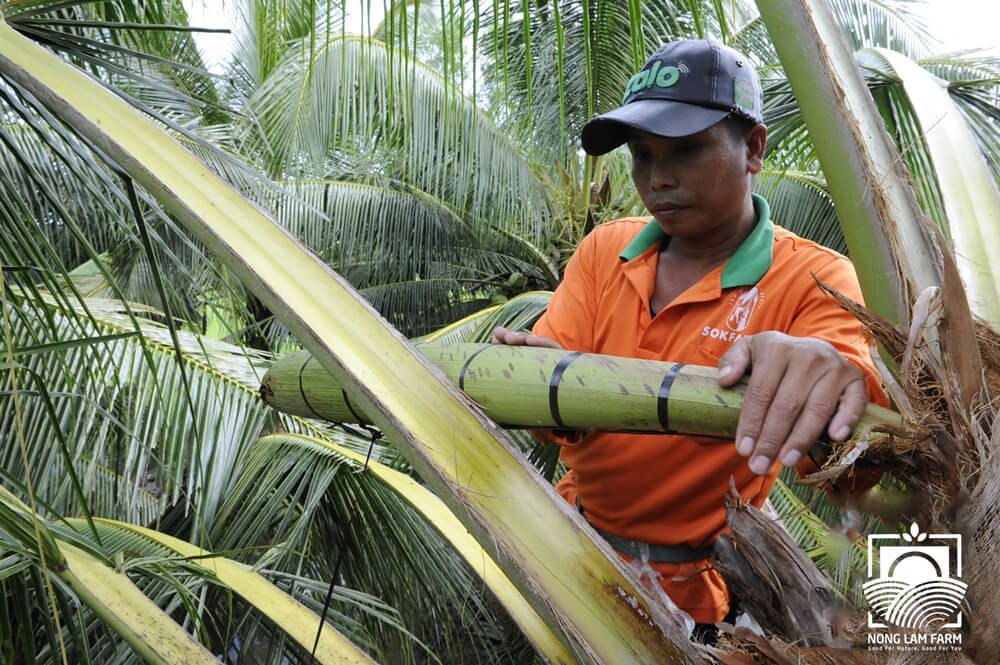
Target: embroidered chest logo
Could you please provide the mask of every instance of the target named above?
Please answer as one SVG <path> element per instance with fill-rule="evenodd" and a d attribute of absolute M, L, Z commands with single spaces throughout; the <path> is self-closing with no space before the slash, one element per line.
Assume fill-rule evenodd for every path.
<path fill-rule="evenodd" d="M 741 294 L 736 300 L 731 310 L 726 322 L 727 328 L 734 332 L 742 332 L 748 327 L 751 318 L 761 299 L 761 295 L 756 286 Z"/>
<path fill-rule="evenodd" d="M 765 293 L 755 286 L 737 295 L 732 295 L 729 301 L 731 308 L 726 319 L 725 328 L 705 325 L 701 336 L 732 343 L 741 338 L 750 325 L 754 313 L 760 309 L 765 299 Z"/>

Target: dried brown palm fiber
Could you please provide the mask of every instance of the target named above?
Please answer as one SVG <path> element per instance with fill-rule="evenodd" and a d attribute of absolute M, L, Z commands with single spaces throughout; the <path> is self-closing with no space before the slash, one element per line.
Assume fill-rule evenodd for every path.
<path fill-rule="evenodd" d="M 845 610 L 831 584 L 777 520 L 741 500 L 735 487 L 726 499 L 727 520 L 731 535 L 723 534 L 716 542 L 714 566 L 723 576 L 733 594 L 747 611 L 768 631 L 789 641 L 809 645 L 829 645 L 844 642 Z"/>
<path fill-rule="evenodd" d="M 1000 397 L 1000 332 L 985 321 L 977 319 L 975 323 L 977 342 L 983 365 L 983 379 L 987 393 L 995 399 Z"/>
<path fill-rule="evenodd" d="M 913 516 L 930 527 L 941 523 L 940 515 L 951 510 L 967 496 L 967 475 L 963 470 L 975 464 L 978 454 L 975 447 L 969 445 L 970 432 L 975 426 L 972 417 L 974 405 L 963 406 L 961 392 L 955 387 L 957 381 L 942 359 L 938 336 L 928 341 L 927 326 L 940 321 L 941 291 L 932 289 L 925 290 L 915 304 L 910 330 L 892 324 L 847 298 L 820 284 L 822 288 L 856 316 L 889 357 L 899 366 L 899 385 L 889 391 L 908 426 L 894 431 L 885 430 L 887 437 L 869 437 L 836 447 L 822 474 L 811 478 L 810 482 L 827 481 L 843 473 L 860 459 L 863 465 L 876 466 L 898 478 L 918 495 L 920 502 Z M 896 382 L 892 375 L 883 370 L 883 378 L 890 387 Z M 983 399 L 989 392 L 981 390 L 976 399 Z M 992 339 L 987 331 L 976 336 Z M 988 363 L 997 354 L 986 354 Z"/>
<path fill-rule="evenodd" d="M 731 630 L 726 630 L 720 638 L 719 647 L 710 650 L 713 656 L 726 665 L 796 665 L 796 661 L 790 659 L 781 653 L 780 648 L 783 643 L 775 639 L 776 646 L 767 638 L 752 632 L 749 628 L 737 627 Z"/>
<path fill-rule="evenodd" d="M 896 405 L 907 422 L 918 424 L 932 414 L 939 420 L 948 413 L 943 405 L 945 397 L 940 375 L 943 371 L 941 365 L 921 342 L 922 325 L 927 322 L 932 302 L 933 291 L 925 291 L 915 304 L 911 328 L 905 329 L 886 320 L 858 303 L 819 283 L 820 288 L 829 295 L 837 299 L 844 308 L 858 318 L 870 336 L 898 367 L 900 386 L 905 394 L 905 405 Z M 891 375 L 883 378 L 889 381 L 896 381 Z"/>
<path fill-rule="evenodd" d="M 882 490 L 841 496 L 840 501 L 866 513 L 875 514 L 888 524 L 903 519 L 921 519 L 927 515 L 940 512 L 940 493 L 937 488 L 954 485 L 957 476 L 950 472 L 952 466 L 940 464 L 940 454 L 929 432 L 921 429 L 888 426 L 875 428 L 862 436 L 832 446 L 829 457 L 823 468 L 800 479 L 800 483 L 826 488 L 850 486 L 852 476 L 866 477 L 880 471 L 899 479 L 907 489 L 905 493 L 900 492 L 888 493 Z"/>
<path fill-rule="evenodd" d="M 980 466 L 972 472 L 975 482 L 966 501 L 957 510 L 954 518 L 955 530 L 963 536 L 963 580 L 968 586 L 965 599 L 967 608 L 963 615 L 969 629 L 964 641 L 967 653 L 974 662 L 983 664 L 1000 662 L 996 640 L 1000 632 L 1000 512 L 1000 427 L 994 418 L 992 431 L 979 430 L 975 442 L 979 449 Z"/>
<path fill-rule="evenodd" d="M 916 300 L 909 330 L 894 325 L 821 283 L 820 288 L 836 299 L 859 319 L 872 337 L 900 368 L 901 381 L 907 394 L 900 399 L 893 395 L 896 407 L 909 422 L 918 423 L 930 412 L 935 413 L 939 423 L 951 423 L 950 433 L 960 450 L 971 432 L 970 418 L 975 414 L 980 426 L 989 427 L 993 414 L 992 410 L 979 408 L 1000 398 L 1000 332 L 984 320 L 969 316 L 968 321 L 954 322 L 940 314 L 950 312 L 950 319 L 962 319 L 969 309 L 956 307 L 954 302 L 962 292 L 955 292 L 954 286 L 957 278 L 946 273 L 946 283 L 939 289 L 926 289 Z M 924 330 L 930 325 L 936 325 L 937 331 Z M 887 371 L 883 371 L 884 379 L 893 379 Z M 920 407 L 902 408 L 915 402 Z"/>
<path fill-rule="evenodd" d="M 794 542 L 779 522 L 740 500 L 735 491 L 727 499 L 727 518 L 733 536 L 722 535 L 717 542 L 715 566 L 724 577 L 732 592 L 765 630 L 766 636 L 757 635 L 744 628 L 733 628 L 723 625 L 723 634 L 717 647 L 705 649 L 725 665 L 961 665 L 996 663 L 995 654 L 984 660 L 970 660 L 962 652 L 867 651 L 867 615 L 865 610 L 849 610 L 839 603 L 832 587 L 805 552 Z"/>
<path fill-rule="evenodd" d="M 899 384 L 887 369 L 882 372 L 907 426 L 883 429 L 837 447 L 821 475 L 828 479 L 866 463 L 890 472 L 926 498 L 919 511 L 924 528 L 964 535 L 964 577 L 972 581 L 962 616 L 968 616 L 971 632 L 966 634 L 968 653 L 932 652 L 879 652 L 874 662 L 918 664 L 975 662 L 983 665 L 997 662 L 994 636 L 1000 628 L 1000 592 L 995 582 L 1000 566 L 1000 434 L 991 433 L 1000 367 L 1000 338 L 995 331 L 972 320 L 958 282 L 954 278 L 940 289 L 926 289 L 917 299 L 909 329 L 895 326 L 828 290 L 862 321 L 899 368 Z M 844 652 L 831 652 L 828 647 L 804 648 L 799 644 L 831 643 L 835 631 L 841 641 L 856 642 L 857 624 L 839 617 L 824 578 L 800 549 L 785 542 L 785 532 L 737 501 L 727 504 L 733 537 L 719 539 L 716 564 L 737 596 L 742 596 L 767 632 L 778 634 L 767 641 L 782 657 L 745 645 L 742 652 L 756 656 L 755 662 L 846 662 Z M 781 637 L 798 642 L 778 650 Z M 788 610 L 806 605 L 797 615 Z"/>
<path fill-rule="evenodd" d="M 950 656 L 947 662 L 999 663 L 995 638 L 1000 631 L 1000 506 L 1000 423 L 997 416 L 1000 406 L 1000 332 L 982 320 L 974 321 L 974 343 L 965 338 L 966 352 L 980 362 L 977 390 L 969 390 L 969 368 L 952 372 L 946 359 L 935 353 L 933 344 L 946 339 L 953 350 L 957 346 L 949 329 L 938 327 L 937 340 L 920 329 L 931 317 L 931 308 L 941 305 L 942 292 L 930 291 L 919 297 L 910 331 L 893 326 L 845 299 L 838 299 L 861 320 L 899 366 L 901 396 L 893 399 L 906 420 L 921 425 L 913 430 L 909 444 L 910 454 L 888 459 L 874 446 L 861 459 L 883 468 L 926 495 L 919 519 L 924 528 L 963 535 L 963 579 L 968 586 L 963 613 L 968 629 L 964 636 L 965 656 Z M 890 441 L 894 450 L 901 450 L 904 434 L 898 431 Z M 939 652 L 919 662 L 946 662 Z M 853 451 L 844 450 L 839 459 L 849 459 Z M 882 371 L 887 383 L 894 380 L 889 371 Z M 918 433 L 921 428 L 928 434 L 923 439 Z M 964 392 L 957 384 L 965 382 Z"/>
<path fill-rule="evenodd" d="M 949 405 L 958 411 L 958 416 L 964 422 L 983 401 L 989 403 L 992 397 L 984 392 L 983 378 L 984 374 L 983 360 L 978 344 L 976 326 L 967 295 L 953 256 L 950 252 L 944 252 L 943 261 L 944 273 L 939 292 L 943 314 L 939 329 L 950 388 L 958 389 L 960 400 L 949 398 Z M 941 246 L 945 245 L 944 237 L 938 233 L 938 239 Z M 956 424 L 955 436 L 960 439 L 961 433 Z"/>
<path fill-rule="evenodd" d="M 818 647 L 807 647 L 791 644 L 773 636 L 766 637 L 752 633 L 748 628 L 737 628 L 732 631 L 726 630 L 721 638 L 717 649 L 711 650 L 712 655 L 726 665 L 914 665 L 912 652 L 901 652 L 894 654 L 890 652 L 868 651 L 865 643 L 850 648 Z M 955 665 L 968 661 L 952 660 Z"/>

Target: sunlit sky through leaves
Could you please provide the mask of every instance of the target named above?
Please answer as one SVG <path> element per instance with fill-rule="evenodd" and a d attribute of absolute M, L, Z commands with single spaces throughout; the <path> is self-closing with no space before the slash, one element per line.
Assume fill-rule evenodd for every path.
<path fill-rule="evenodd" d="M 1000 0 L 926 0 L 914 4 L 914 9 L 924 16 L 933 35 L 943 42 L 945 51 L 972 48 L 991 48 L 1000 54 Z M 211 0 L 183 0 L 190 14 L 192 25 L 209 28 L 233 28 L 233 3 L 229 1 Z M 210 66 L 219 71 L 229 51 L 231 39 L 228 35 L 209 35 L 198 36 L 198 42 Z M 349 16 L 348 31 L 360 31 L 362 17 L 360 10 Z M 376 22 L 380 21 L 382 4 L 379 0 L 371 2 L 372 11 L 379 13 L 371 19 Z M 362 0 L 349 0 L 347 5 L 363 6 Z"/>
<path fill-rule="evenodd" d="M 989 48 L 1000 54 L 1000 3 L 996 0 L 928 0 L 918 5 L 932 34 L 943 42 L 947 49 Z"/>

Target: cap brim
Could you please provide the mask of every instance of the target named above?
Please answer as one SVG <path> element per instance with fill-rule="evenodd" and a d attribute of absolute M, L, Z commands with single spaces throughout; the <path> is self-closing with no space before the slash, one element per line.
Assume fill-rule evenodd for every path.
<path fill-rule="evenodd" d="M 663 137 L 674 138 L 696 134 L 716 124 L 732 112 L 727 109 L 716 109 L 676 101 L 659 99 L 644 99 L 634 101 L 591 120 L 583 127 L 581 138 L 583 149 L 591 155 L 603 155 L 626 142 L 632 130 L 638 130 Z"/>

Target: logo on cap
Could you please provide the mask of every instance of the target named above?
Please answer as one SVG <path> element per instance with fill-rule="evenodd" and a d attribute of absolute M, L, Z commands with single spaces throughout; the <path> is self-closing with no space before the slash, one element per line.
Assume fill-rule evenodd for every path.
<path fill-rule="evenodd" d="M 677 66 L 667 65 L 662 65 L 658 59 L 652 66 L 637 73 L 632 77 L 626 87 L 622 103 L 627 103 L 631 96 L 655 86 L 661 88 L 670 88 L 678 82 L 682 73 L 686 73 L 690 71 L 686 64 L 680 61 Z"/>

